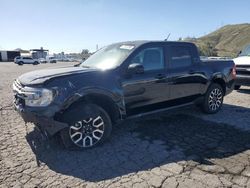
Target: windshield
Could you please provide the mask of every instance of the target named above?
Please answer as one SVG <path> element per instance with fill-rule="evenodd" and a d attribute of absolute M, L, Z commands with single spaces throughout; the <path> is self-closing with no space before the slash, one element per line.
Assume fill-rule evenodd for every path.
<path fill-rule="evenodd" d="M 249 45 L 245 47 L 239 55 L 240 56 L 250 56 L 250 45 Z"/>
<path fill-rule="evenodd" d="M 102 70 L 111 69 L 116 67 L 120 65 L 128 56 L 132 51 L 132 50 L 134 47 L 133 45 L 119 44 L 115 44 L 104 47 L 92 55 L 85 61 L 79 66 L 84 67 L 86 67 L 102 69 Z"/>

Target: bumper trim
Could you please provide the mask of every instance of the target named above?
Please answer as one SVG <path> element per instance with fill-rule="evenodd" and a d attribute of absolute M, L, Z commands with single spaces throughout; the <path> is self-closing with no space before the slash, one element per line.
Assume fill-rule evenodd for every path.
<path fill-rule="evenodd" d="M 59 122 L 60 121 L 55 121 L 54 119 L 41 116 L 39 116 L 32 112 L 28 112 L 23 109 L 22 107 L 15 105 L 15 108 L 16 110 L 21 116 L 26 123 L 29 122 L 34 123 L 39 129 L 43 130 L 49 134 L 51 136 L 52 136 L 61 130 L 69 126 L 67 123 Z"/>
<path fill-rule="evenodd" d="M 235 85 L 239 85 L 250 86 L 250 74 L 248 75 L 237 75 L 236 77 L 236 81 Z"/>

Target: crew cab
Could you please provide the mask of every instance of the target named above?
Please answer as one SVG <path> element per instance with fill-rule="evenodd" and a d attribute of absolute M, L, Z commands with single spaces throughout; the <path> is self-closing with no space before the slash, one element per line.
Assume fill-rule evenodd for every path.
<path fill-rule="evenodd" d="M 25 57 L 19 56 L 14 58 L 14 63 L 19 65 L 28 64 L 38 65 L 39 64 L 39 60 L 31 58 L 32 57 Z"/>
<path fill-rule="evenodd" d="M 230 60 L 213 60 L 201 61 L 196 46 L 191 43 L 182 42 L 150 41 L 134 41 L 117 43 L 104 47 L 95 53 L 82 63 L 75 66 L 72 66 L 34 71 L 22 75 L 14 81 L 13 86 L 16 110 L 20 113 L 25 122 L 33 122 L 41 131 L 47 135 L 52 136 L 59 133 L 65 146 L 68 147 L 75 147 L 81 149 L 91 148 L 104 142 L 111 135 L 112 126 L 126 119 L 186 106 L 196 104 L 205 112 L 210 114 L 218 112 L 222 108 L 223 97 L 232 91 L 236 74 L 234 62 Z"/>
<path fill-rule="evenodd" d="M 236 74 L 237 72 L 235 87 L 236 90 L 240 89 L 241 86 L 250 86 L 250 45 L 247 45 L 240 53 L 238 57 L 234 59 L 234 61 L 236 65 Z"/>

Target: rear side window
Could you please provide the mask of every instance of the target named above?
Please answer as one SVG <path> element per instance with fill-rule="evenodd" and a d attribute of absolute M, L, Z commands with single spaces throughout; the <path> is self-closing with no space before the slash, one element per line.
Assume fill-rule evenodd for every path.
<path fill-rule="evenodd" d="M 191 53 L 188 47 L 182 46 L 172 46 L 171 48 L 170 63 L 170 67 L 173 68 L 179 68 L 191 66 L 192 62 L 192 58 Z"/>

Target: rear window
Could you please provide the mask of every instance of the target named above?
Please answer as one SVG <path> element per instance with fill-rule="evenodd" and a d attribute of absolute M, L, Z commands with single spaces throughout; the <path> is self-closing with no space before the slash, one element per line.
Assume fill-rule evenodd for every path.
<path fill-rule="evenodd" d="M 170 67 L 173 68 L 178 68 L 191 66 L 192 62 L 192 58 L 191 53 L 188 47 L 182 46 L 172 46 L 171 48 L 170 63 Z"/>

